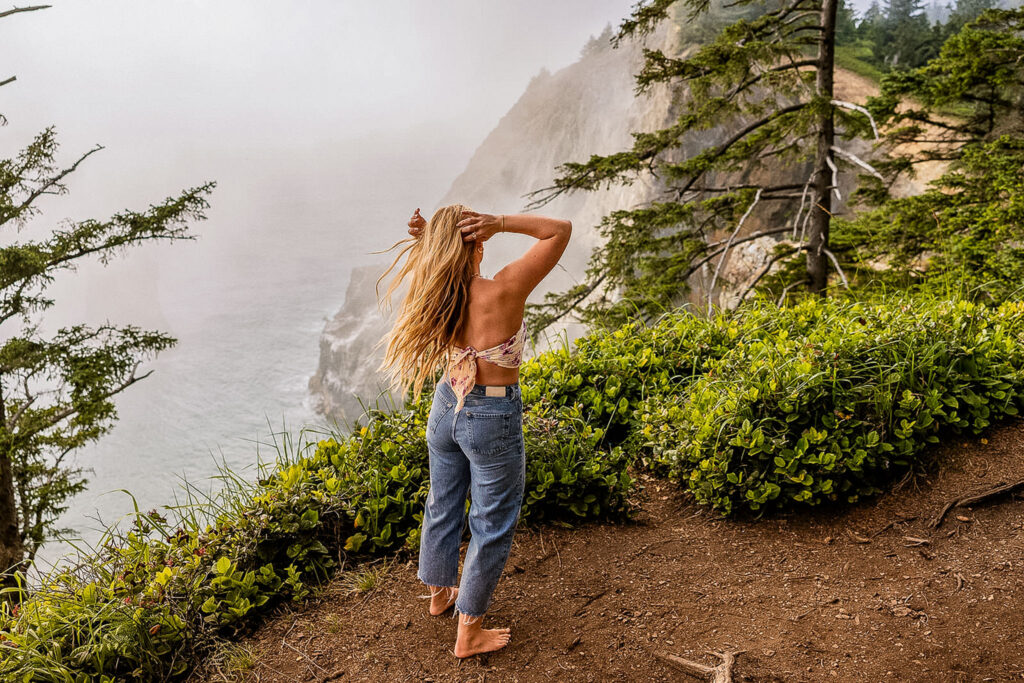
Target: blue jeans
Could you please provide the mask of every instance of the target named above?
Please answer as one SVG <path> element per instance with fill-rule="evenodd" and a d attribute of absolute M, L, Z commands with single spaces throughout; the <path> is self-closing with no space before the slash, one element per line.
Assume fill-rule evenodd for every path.
<path fill-rule="evenodd" d="M 457 581 L 460 543 L 466 519 L 467 491 L 472 499 L 467 521 L 471 534 L 454 611 L 472 617 L 481 616 L 486 612 L 509 555 L 513 536 L 519 519 L 525 484 L 525 453 L 522 425 L 522 398 L 518 383 L 505 387 L 505 396 L 485 396 L 483 386 L 476 385 L 466 397 L 462 411 L 455 412 L 456 395 L 445 378 L 436 385 L 426 429 L 429 456 L 430 486 L 424 512 L 420 546 L 418 578 L 429 586 L 455 586 Z"/>

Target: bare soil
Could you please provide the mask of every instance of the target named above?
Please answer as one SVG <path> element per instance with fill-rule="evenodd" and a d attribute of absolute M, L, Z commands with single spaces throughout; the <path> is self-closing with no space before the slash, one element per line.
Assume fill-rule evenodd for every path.
<path fill-rule="evenodd" d="M 429 617 L 424 586 L 417 581 L 415 559 L 392 564 L 375 590 L 364 594 L 347 589 L 343 575 L 307 604 L 283 608 L 243 643 L 256 655 L 245 681 L 649 681 L 696 680 L 667 664 L 659 655 L 666 653 L 712 665 L 720 661 L 709 652 L 741 651 L 731 672 L 736 681 L 1006 681 L 1024 678 L 1024 491 L 1009 492 L 979 505 L 951 509 L 937 529 L 928 525 L 950 500 L 1024 479 L 1024 422 L 995 429 L 986 438 L 937 447 L 933 474 L 904 483 L 878 499 L 852 507 L 805 510 L 758 520 L 725 520 L 698 506 L 675 486 L 646 476 L 638 501 L 643 509 L 634 523 L 520 531 L 484 626 L 511 626 L 513 642 L 501 651 L 459 661 L 451 652 L 457 625 L 450 613 Z"/>

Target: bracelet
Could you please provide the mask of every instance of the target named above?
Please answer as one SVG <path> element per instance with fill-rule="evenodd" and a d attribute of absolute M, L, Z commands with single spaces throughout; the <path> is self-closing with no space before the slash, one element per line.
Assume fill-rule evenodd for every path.
<path fill-rule="evenodd" d="M 503 232 L 505 229 L 505 216 L 503 213 L 501 216 L 501 231 Z"/>

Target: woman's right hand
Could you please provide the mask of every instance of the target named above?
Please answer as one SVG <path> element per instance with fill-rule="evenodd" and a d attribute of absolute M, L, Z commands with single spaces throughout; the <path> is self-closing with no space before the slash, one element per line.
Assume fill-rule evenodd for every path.
<path fill-rule="evenodd" d="M 420 214 L 420 210 L 418 207 L 414 212 L 408 223 L 409 229 L 408 231 L 410 235 L 417 238 L 422 234 L 423 228 L 427 225 L 427 221 Z"/>
<path fill-rule="evenodd" d="M 502 229 L 502 217 L 488 214 L 484 214 L 464 209 L 462 213 L 462 219 L 455 225 L 461 229 L 464 241 L 473 241 L 484 242 Z"/>

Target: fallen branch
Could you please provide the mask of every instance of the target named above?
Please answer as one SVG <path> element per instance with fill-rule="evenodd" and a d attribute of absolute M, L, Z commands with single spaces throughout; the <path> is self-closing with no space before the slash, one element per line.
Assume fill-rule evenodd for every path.
<path fill-rule="evenodd" d="M 941 525 L 948 512 L 954 508 L 966 506 L 978 503 L 996 497 L 1005 493 L 1014 491 L 1019 488 L 1024 488 L 1024 480 L 1013 483 L 1001 485 L 991 489 L 974 495 L 961 497 L 953 500 L 946 504 L 940 512 L 929 524 L 929 528 L 936 528 Z"/>
<path fill-rule="evenodd" d="M 735 662 L 736 656 L 744 652 L 743 650 L 720 653 L 714 652 L 710 653 L 722 660 L 720 664 L 714 667 L 708 666 L 667 653 L 661 652 L 653 652 L 655 656 L 670 665 L 694 677 L 705 677 L 710 676 L 710 683 L 732 683 L 732 668 Z"/>

